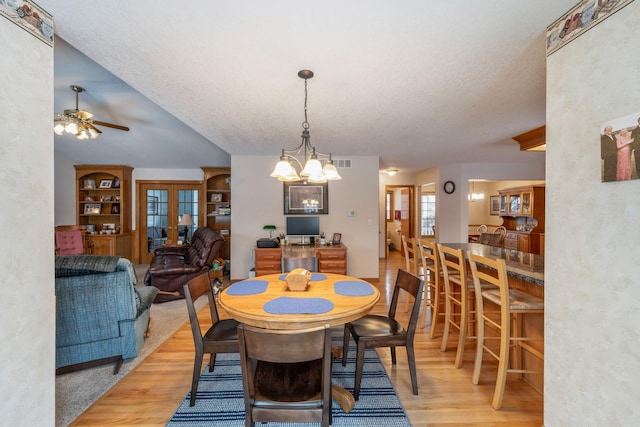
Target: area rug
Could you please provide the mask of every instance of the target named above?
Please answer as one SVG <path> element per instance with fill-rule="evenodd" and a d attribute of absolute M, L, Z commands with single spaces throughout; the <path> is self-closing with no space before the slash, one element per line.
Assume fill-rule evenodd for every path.
<path fill-rule="evenodd" d="M 200 378 L 195 407 L 189 407 L 190 392 L 189 392 L 167 425 L 169 427 L 206 426 L 243 427 L 245 418 L 241 374 L 238 354 L 221 354 L 216 357 L 215 369 L 211 374 L 206 367 Z M 333 404 L 332 411 L 333 417 L 332 427 L 353 426 L 372 427 L 376 426 L 401 427 L 412 426 L 375 350 L 367 349 L 365 353 L 365 359 L 360 396 L 353 409 L 346 414 L 335 400 Z M 355 368 L 355 358 L 349 358 L 346 368 L 342 366 L 339 360 L 333 360 L 333 383 L 353 391 Z M 293 423 L 267 423 L 266 426 L 306 427 L 311 424 Z M 350 351 L 350 355 L 355 355 L 355 345 Z"/>

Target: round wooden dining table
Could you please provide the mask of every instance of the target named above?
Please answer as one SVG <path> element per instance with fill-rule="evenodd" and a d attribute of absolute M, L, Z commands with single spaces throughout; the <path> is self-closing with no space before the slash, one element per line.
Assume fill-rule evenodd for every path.
<path fill-rule="evenodd" d="M 372 309 L 381 297 L 378 289 L 361 279 L 343 275 L 328 273 L 313 273 L 305 291 L 291 291 L 287 289 L 286 273 L 261 276 L 234 283 L 221 292 L 218 299 L 219 305 L 226 310 L 230 317 L 244 324 L 267 329 L 296 330 L 328 325 L 332 327 L 344 324 L 362 317 Z M 334 384 L 332 388 L 334 400 L 338 401 L 344 411 L 349 412 L 355 405 L 355 400 L 351 393 Z"/>
<path fill-rule="evenodd" d="M 313 273 L 305 291 L 291 291 L 287 290 L 286 273 L 261 276 L 234 283 L 221 292 L 218 300 L 219 304 L 233 318 L 244 324 L 267 329 L 303 329 L 326 325 L 333 326 L 344 324 L 362 317 L 372 309 L 381 297 L 376 287 L 363 280 L 348 276 L 329 273 Z"/>

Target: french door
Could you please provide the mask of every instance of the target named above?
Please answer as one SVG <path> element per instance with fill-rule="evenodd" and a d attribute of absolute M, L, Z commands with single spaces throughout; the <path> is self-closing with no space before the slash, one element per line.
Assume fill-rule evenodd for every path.
<path fill-rule="evenodd" d="M 166 244 L 186 243 L 193 235 L 196 229 L 202 225 L 200 214 L 200 197 L 202 186 L 201 182 L 177 182 L 173 181 L 159 182 L 155 181 L 147 183 L 139 183 L 137 195 L 138 217 L 138 227 L 140 239 L 139 245 L 140 249 L 140 263 L 150 263 L 154 250 Z M 183 225 L 179 224 L 185 213 L 192 217 L 193 225 Z"/>

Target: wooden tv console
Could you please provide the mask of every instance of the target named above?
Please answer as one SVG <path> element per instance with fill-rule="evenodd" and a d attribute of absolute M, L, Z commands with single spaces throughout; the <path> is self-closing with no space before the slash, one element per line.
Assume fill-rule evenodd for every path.
<path fill-rule="evenodd" d="M 318 272 L 342 274 L 347 275 L 347 247 L 341 243 L 337 245 L 321 245 L 299 246 L 293 245 L 283 246 L 279 248 L 254 248 L 255 260 L 255 270 L 256 276 L 278 273 L 282 273 L 282 258 L 309 258 L 316 257 L 318 261 Z"/>

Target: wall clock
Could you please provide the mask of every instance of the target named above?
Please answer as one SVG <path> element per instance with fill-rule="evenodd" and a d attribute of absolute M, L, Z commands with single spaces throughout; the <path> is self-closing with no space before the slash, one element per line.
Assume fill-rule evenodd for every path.
<path fill-rule="evenodd" d="M 444 191 L 448 194 L 452 194 L 455 190 L 455 183 L 452 181 L 446 181 L 443 186 Z"/>

